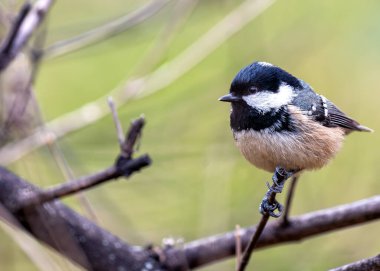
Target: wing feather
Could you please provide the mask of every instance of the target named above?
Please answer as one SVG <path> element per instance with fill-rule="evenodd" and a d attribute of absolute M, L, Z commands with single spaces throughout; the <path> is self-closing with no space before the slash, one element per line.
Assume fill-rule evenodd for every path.
<path fill-rule="evenodd" d="M 326 126 L 337 126 L 345 128 L 350 130 L 361 131 L 372 131 L 372 130 L 366 127 L 361 125 L 356 121 L 353 119 L 349 117 L 344 113 L 330 101 L 326 99 L 327 111 L 326 123 L 329 124 Z"/>
<path fill-rule="evenodd" d="M 336 106 L 330 101 L 323 96 L 316 93 L 305 83 L 303 81 L 303 91 L 297 94 L 297 96 L 293 99 L 292 103 L 303 111 L 301 112 L 314 120 L 318 122 L 327 127 L 340 127 L 345 129 L 347 133 L 354 131 L 361 131 L 372 132 L 373 130 L 360 124 L 356 121 L 348 116 L 344 113 Z"/>

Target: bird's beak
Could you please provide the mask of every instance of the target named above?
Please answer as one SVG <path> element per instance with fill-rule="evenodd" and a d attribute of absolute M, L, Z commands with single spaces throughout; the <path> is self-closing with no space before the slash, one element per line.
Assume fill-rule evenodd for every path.
<path fill-rule="evenodd" d="M 225 95 L 219 98 L 219 101 L 228 102 L 237 102 L 242 100 L 241 97 L 234 96 L 234 95 L 230 93 L 230 94 Z"/>

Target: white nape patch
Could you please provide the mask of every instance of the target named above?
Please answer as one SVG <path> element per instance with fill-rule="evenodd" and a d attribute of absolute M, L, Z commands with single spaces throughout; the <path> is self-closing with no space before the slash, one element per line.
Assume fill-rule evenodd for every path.
<path fill-rule="evenodd" d="M 264 113 L 268 112 L 274 109 L 280 108 L 282 106 L 289 104 L 296 95 L 293 91 L 292 87 L 286 84 L 281 84 L 277 93 L 272 92 L 268 91 L 263 91 L 253 94 L 242 97 L 245 102 L 250 106 Z"/>
<path fill-rule="evenodd" d="M 270 64 L 272 63 L 264 62 L 258 62 L 259 65 L 264 66 L 272 67 L 275 65 Z"/>

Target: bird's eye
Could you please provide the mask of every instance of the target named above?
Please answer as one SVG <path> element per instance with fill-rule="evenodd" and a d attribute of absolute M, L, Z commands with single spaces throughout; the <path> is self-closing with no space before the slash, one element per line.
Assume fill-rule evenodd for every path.
<path fill-rule="evenodd" d="M 258 88 L 253 86 L 251 86 L 251 88 L 250 86 L 248 90 L 250 94 L 254 94 L 258 92 Z"/>

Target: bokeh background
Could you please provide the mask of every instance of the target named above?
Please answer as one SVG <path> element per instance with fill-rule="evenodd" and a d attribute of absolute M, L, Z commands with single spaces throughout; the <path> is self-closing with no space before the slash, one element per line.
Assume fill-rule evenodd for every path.
<path fill-rule="evenodd" d="M 139 153 L 149 153 L 153 159 L 153 165 L 129 179 L 108 183 L 84 193 L 100 225 L 131 243 L 142 245 L 150 243 L 160 244 L 163 238 L 172 237 L 188 241 L 234 229 L 237 224 L 243 227 L 257 223 L 259 219 L 258 206 L 266 189 L 265 181 L 270 179 L 270 174 L 254 168 L 245 161 L 234 146 L 229 126 L 229 106 L 216 100 L 229 91 L 230 82 L 239 69 L 256 60 L 266 61 L 282 67 L 312 85 L 314 89 L 336 103 L 341 109 L 365 125 L 380 131 L 378 118 L 380 74 L 380 2 L 375 0 L 363 1 L 328 0 L 312 1 L 285 0 L 276 2 L 243 27 L 176 80 L 162 76 L 157 79 L 164 87 L 121 105 L 118 112 L 126 129 L 131 119 L 144 114 L 147 121 Z M 209 1 L 171 1 L 153 17 L 122 33 L 104 41 L 69 54 L 43 60 L 36 79 L 35 94 L 43 121 L 50 121 L 92 101 L 101 98 L 127 80 L 148 74 L 171 63 L 244 1 Z M 378 168 L 380 140 L 379 133 L 354 133 L 347 138 L 344 148 L 333 162 L 322 170 L 303 174 L 296 193 L 292 214 L 300 214 L 377 195 L 380 190 Z M 380 250 L 379 222 L 324 235 L 293 244 L 283 245 L 255 252 L 253 256 L 255 270 L 324 270 L 378 254 Z M 64 157 L 75 176 L 84 175 L 103 169 L 112 163 L 119 150 L 112 118 L 108 115 L 94 123 L 67 135 L 58 141 L 59 156 Z M 58 0 L 50 13 L 47 23 L 47 45 L 66 39 L 128 13 L 143 5 L 146 1 Z M 8 165 L 11 170 L 37 185 L 44 187 L 64 181 L 65 177 L 56 161 L 56 153 L 47 147 L 43 147 Z M 16 241 L 19 235 L 3 225 L 0 234 L 0 270 L 40 270 L 35 263 L 39 250 L 48 254 L 58 270 L 77 270 L 63 259 L 41 247 L 27 256 Z M 202 268 L 202 270 L 234 270 L 234 258 Z M 80 213 L 88 216 L 88 212 L 77 196 L 63 200 Z M 19 5 L 17 1 L 0 0 L 0 8 L 16 10 Z M 188 64 L 179 62 L 175 69 L 186 68 Z M 20 237 L 24 246 L 33 241 Z"/>

